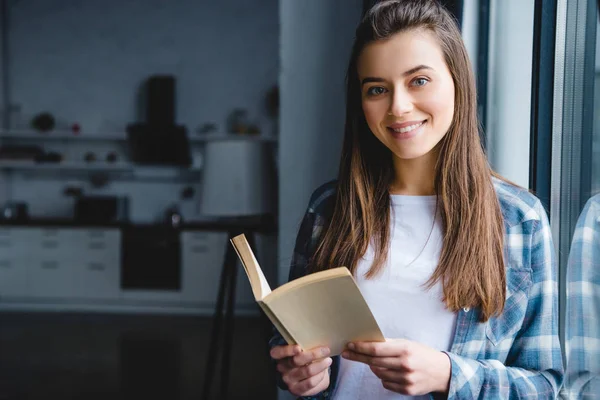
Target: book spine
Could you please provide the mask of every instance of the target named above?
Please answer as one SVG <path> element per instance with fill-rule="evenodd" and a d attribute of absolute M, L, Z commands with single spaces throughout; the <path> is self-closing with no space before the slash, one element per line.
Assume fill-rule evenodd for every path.
<path fill-rule="evenodd" d="M 258 303 L 269 319 L 273 324 L 288 344 L 289 345 L 294 345 L 298 344 L 296 340 L 295 341 L 289 332 L 288 332 L 275 315 L 264 302 L 258 300 Z"/>

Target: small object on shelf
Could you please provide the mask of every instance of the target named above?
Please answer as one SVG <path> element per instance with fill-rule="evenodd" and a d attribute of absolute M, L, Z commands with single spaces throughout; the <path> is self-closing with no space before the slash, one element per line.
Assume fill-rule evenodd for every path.
<path fill-rule="evenodd" d="M 194 197 L 195 192 L 194 188 L 190 186 L 186 186 L 182 191 L 181 194 L 181 198 L 184 199 L 190 199 Z"/>
<path fill-rule="evenodd" d="M 243 109 L 234 109 L 231 113 L 228 118 L 228 128 L 230 132 L 238 134 L 243 134 L 248 132 L 247 111 Z"/>
<path fill-rule="evenodd" d="M 80 187 L 74 186 L 66 186 L 63 191 L 64 196 L 72 197 L 76 198 L 82 196 L 84 190 Z"/>
<path fill-rule="evenodd" d="M 74 135 L 79 135 L 81 131 L 81 128 L 79 124 L 78 123 L 74 123 L 73 125 L 72 123 L 71 129 Z"/>
<path fill-rule="evenodd" d="M 86 154 L 84 156 L 84 160 L 89 163 L 92 162 L 96 161 L 96 155 L 92 152 L 86 152 Z"/>
<path fill-rule="evenodd" d="M 256 135 L 260 134 L 260 128 L 256 125 L 250 125 L 248 129 L 248 134 L 252 135 Z"/>
<path fill-rule="evenodd" d="M 183 221 L 181 214 L 179 211 L 178 207 L 176 205 L 169 207 L 165 212 L 165 222 L 173 227 L 179 227 Z"/>
<path fill-rule="evenodd" d="M 113 163 L 117 161 L 118 158 L 116 153 L 114 152 L 109 152 L 106 157 L 106 161 L 109 163 Z"/>
<path fill-rule="evenodd" d="M 40 146 L 34 145 L 2 145 L 0 148 L 0 160 L 11 160 L 28 161 L 32 161 L 39 157 L 43 156 L 44 152 Z"/>
<path fill-rule="evenodd" d="M 217 131 L 217 125 L 214 123 L 206 123 L 202 125 L 197 129 L 197 133 L 201 134 L 205 134 Z"/>
<path fill-rule="evenodd" d="M 39 155 L 34 158 L 35 162 L 40 163 L 60 163 L 63 159 L 62 155 L 60 153 L 54 152 L 48 152 Z"/>
<path fill-rule="evenodd" d="M 41 132 L 46 132 L 54 129 L 55 125 L 55 119 L 50 113 L 44 112 L 46 113 L 41 113 L 34 117 L 31 123 L 32 127 L 37 130 Z"/>

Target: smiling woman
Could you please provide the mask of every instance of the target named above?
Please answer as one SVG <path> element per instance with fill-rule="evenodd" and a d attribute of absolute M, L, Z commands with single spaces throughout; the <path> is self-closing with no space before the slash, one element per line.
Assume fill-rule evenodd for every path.
<path fill-rule="evenodd" d="M 453 398 L 555 398 L 562 381 L 563 369 L 558 334 L 557 280 L 553 246 L 547 216 L 538 198 L 498 176 L 489 166 L 480 141 L 476 108 L 475 80 L 461 35 L 454 19 L 436 0 L 383 0 L 370 9 L 359 24 L 347 73 L 346 126 L 338 179 L 315 190 L 298 235 L 290 272 L 291 280 L 316 271 L 347 265 L 388 341 L 381 343 L 350 342 L 342 356 L 329 358 L 328 348 L 303 349 L 287 345 L 278 333 L 271 340 L 271 356 L 276 360 L 281 384 L 299 397 L 348 399 L 404 399 L 406 395 L 424 399 L 435 393 Z"/>
<path fill-rule="evenodd" d="M 417 163 L 429 163 L 433 168 L 438 153 L 430 151 L 437 145 L 448 130 L 452 121 L 454 110 L 454 86 L 452 76 L 446 65 L 442 51 L 433 33 L 427 30 L 421 29 L 398 33 L 388 39 L 372 43 L 365 47 L 358 61 L 358 73 L 362 88 L 362 106 L 366 121 L 371 131 L 394 155 L 393 159 L 397 175 L 395 180 L 409 183 L 403 179 L 397 174 L 410 169 L 409 164 Z M 418 191 L 418 188 L 402 188 L 408 191 Z M 400 182 L 395 182 L 395 189 L 400 190 Z M 433 187 L 428 188 L 433 195 Z"/>

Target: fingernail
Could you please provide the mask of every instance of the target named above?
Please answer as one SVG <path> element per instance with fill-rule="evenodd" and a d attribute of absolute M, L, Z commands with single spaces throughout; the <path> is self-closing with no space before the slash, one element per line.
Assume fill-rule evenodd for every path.
<path fill-rule="evenodd" d="M 348 343 L 347 347 L 351 350 L 354 350 L 355 348 L 355 347 L 354 343 Z"/>
<path fill-rule="evenodd" d="M 326 361 L 326 365 L 329 366 L 332 364 L 332 359 L 330 358 L 329 357 Z"/>
<path fill-rule="evenodd" d="M 347 351 L 343 351 L 345 352 L 341 352 L 343 353 L 341 354 L 343 358 L 348 358 L 349 354 L 349 352 Z"/>

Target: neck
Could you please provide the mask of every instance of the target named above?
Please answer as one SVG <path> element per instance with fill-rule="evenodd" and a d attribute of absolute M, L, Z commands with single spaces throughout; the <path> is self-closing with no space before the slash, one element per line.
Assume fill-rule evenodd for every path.
<path fill-rule="evenodd" d="M 390 189 L 390 194 L 394 194 L 418 196 L 435 195 L 434 180 L 435 182 L 435 169 L 438 153 L 435 149 L 427 154 L 415 159 L 401 159 L 397 157 L 393 157 L 393 164 L 395 172 L 395 177 Z"/>

